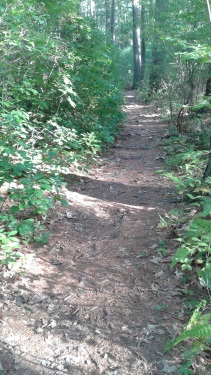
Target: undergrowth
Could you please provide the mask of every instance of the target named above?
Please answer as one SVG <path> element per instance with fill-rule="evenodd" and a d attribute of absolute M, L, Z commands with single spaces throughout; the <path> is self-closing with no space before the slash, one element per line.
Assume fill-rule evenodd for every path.
<path fill-rule="evenodd" d="M 61 192 L 65 180 L 60 176 L 85 168 L 97 158 L 99 152 L 113 142 L 119 129 L 119 124 L 123 118 L 121 107 L 123 102 L 119 80 L 119 73 L 115 70 L 118 60 L 118 54 L 109 44 L 105 45 L 102 33 L 80 14 L 77 1 L 63 1 L 59 6 L 56 2 L 29 0 L 2 1 L 0 5 L 0 30 L 1 34 L 0 49 L 1 58 L 0 65 L 0 220 L 0 265 L 11 267 L 22 255 L 23 244 L 32 241 L 44 243 L 49 239 L 43 224 L 49 209 L 53 208 L 56 201 L 68 205 Z"/>
<path fill-rule="evenodd" d="M 191 315 L 190 319 L 176 339 L 166 344 L 165 351 L 169 350 L 182 342 L 189 344 L 189 349 L 184 354 L 184 363 L 177 373 L 182 374 L 194 374 L 194 362 L 200 353 L 205 357 L 206 366 L 206 372 L 210 370 L 209 363 L 211 351 L 211 300 L 210 296 L 211 280 L 211 177 L 202 178 L 209 152 L 209 142 L 210 132 L 207 128 L 204 132 L 182 135 L 174 135 L 165 141 L 165 149 L 167 154 L 166 167 L 166 171 L 158 171 L 163 175 L 168 178 L 173 182 L 178 198 L 178 208 L 169 213 L 165 219 L 161 218 L 160 227 L 173 227 L 176 233 L 179 246 L 172 259 L 171 268 L 180 267 L 185 276 L 183 282 L 187 281 L 189 285 L 195 285 L 196 293 L 191 294 L 186 291 L 189 295 L 186 304 Z"/>

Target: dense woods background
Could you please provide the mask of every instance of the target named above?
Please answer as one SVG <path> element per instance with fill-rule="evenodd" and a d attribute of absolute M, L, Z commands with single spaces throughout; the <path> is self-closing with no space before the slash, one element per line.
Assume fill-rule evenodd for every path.
<path fill-rule="evenodd" d="M 140 100 L 146 103 L 155 101 L 165 117 L 172 120 L 173 134 L 181 138 L 171 138 L 166 148 L 171 157 L 168 166 L 177 171 L 185 159 L 186 167 L 181 167 L 182 178 L 175 182 L 181 196 L 186 192 L 194 203 L 203 204 L 201 218 L 186 236 L 193 249 L 190 256 L 187 248 L 182 247 L 174 260 L 173 265 L 179 262 L 183 263 L 183 269 L 192 269 L 192 261 L 197 259 L 199 252 L 204 266 L 198 273 L 202 285 L 210 288 L 210 222 L 210 186 L 209 179 L 207 188 L 201 186 L 202 168 L 206 167 L 202 180 L 211 176 L 210 132 L 211 58 L 210 35 L 210 12 L 209 1 L 203 0 L 92 0 L 84 1 L 18 0 L 10 1 L 2 0 L 0 6 L 0 125 L 0 159 L 1 213 L 0 245 L 2 249 L 0 255 L 2 264 L 8 266 L 22 255 L 18 250 L 23 242 L 31 241 L 46 242 L 48 238 L 41 220 L 57 200 L 67 204 L 61 192 L 65 174 L 93 163 L 98 153 L 114 142 L 122 119 L 123 89 L 136 89 Z M 208 333 L 203 331 L 210 317 L 205 320 L 196 315 L 200 325 L 200 342 L 208 348 L 210 344 L 206 342 Z M 195 245 L 203 238 L 204 250 Z M 203 232 L 197 232 L 193 241 L 193 233 L 201 227 Z"/>

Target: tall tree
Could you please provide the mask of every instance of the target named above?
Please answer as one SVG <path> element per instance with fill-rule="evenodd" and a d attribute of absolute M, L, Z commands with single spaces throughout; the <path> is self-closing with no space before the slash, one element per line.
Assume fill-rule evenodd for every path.
<path fill-rule="evenodd" d="M 162 29 L 165 18 L 165 12 L 167 5 L 165 1 L 161 0 L 155 0 L 154 17 L 154 32 L 152 44 L 151 59 L 150 83 L 150 87 L 152 91 L 156 91 L 159 89 L 164 70 L 165 60 L 165 56 L 166 52 L 164 48 L 163 47 L 162 43 L 159 39 L 159 29 Z"/>
<path fill-rule="evenodd" d="M 94 0 L 90 0 L 90 12 L 92 17 L 96 16 L 95 15 L 95 1 Z"/>
<path fill-rule="evenodd" d="M 110 34 L 110 25 L 111 21 L 110 6 L 110 0 L 105 0 L 105 25 L 106 35 L 109 36 Z"/>
<path fill-rule="evenodd" d="M 144 3 L 143 3 L 141 7 L 141 55 L 142 73 L 141 78 L 143 81 L 145 72 L 146 58 L 146 37 L 145 33 L 146 21 L 146 7 Z"/>
<path fill-rule="evenodd" d="M 114 45 L 115 42 L 115 12 L 116 2 L 115 0 L 111 0 L 111 40 Z"/>
<path fill-rule="evenodd" d="M 133 48 L 134 66 L 133 85 L 133 89 L 139 88 L 142 77 L 141 62 L 141 52 L 140 31 L 140 16 L 139 1 L 137 0 L 132 0 L 132 10 L 133 30 Z"/>

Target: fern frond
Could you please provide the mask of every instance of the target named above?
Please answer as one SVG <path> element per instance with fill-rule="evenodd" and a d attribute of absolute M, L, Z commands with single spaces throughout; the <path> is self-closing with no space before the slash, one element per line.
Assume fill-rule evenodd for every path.
<path fill-rule="evenodd" d="M 174 341 L 173 346 L 175 346 L 181 342 L 182 341 L 192 338 L 199 340 L 205 340 L 210 338 L 211 336 L 211 313 L 206 314 L 202 315 L 200 311 L 200 310 L 205 308 L 206 304 L 207 304 L 205 300 L 202 300 L 198 307 L 195 310 L 186 326 L 176 340 Z"/>
<path fill-rule="evenodd" d="M 183 331 L 175 341 L 173 346 L 174 346 L 181 342 L 190 338 L 193 338 L 201 340 L 205 340 L 211 336 L 211 325 L 203 324 L 199 324 L 190 329 L 191 330 L 184 329 Z"/>

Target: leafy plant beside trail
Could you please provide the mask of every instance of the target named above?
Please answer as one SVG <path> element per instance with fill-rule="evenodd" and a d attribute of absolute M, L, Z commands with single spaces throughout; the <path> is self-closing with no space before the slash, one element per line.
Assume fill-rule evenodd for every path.
<path fill-rule="evenodd" d="M 87 165 L 96 158 L 98 152 L 114 141 L 122 116 L 120 108 L 123 102 L 117 76 L 111 56 L 111 47 L 103 42 L 102 34 L 79 13 L 77 2 L 64 0 L 58 7 L 55 2 L 30 0 L 31 1 L 20 0 L 0 3 L 0 53 L 1 57 L 0 66 L 0 176 L 1 200 L 0 218 L 1 222 L 0 235 L 0 263 L 9 265 L 21 256 L 21 244 L 31 240 L 46 242 L 48 237 L 42 222 L 48 211 L 58 199 L 66 206 L 67 202 L 61 196 L 61 188 L 64 184 L 60 175 Z M 119 59 L 117 53 L 114 58 Z"/>
<path fill-rule="evenodd" d="M 160 172 L 165 176 L 170 178 L 174 185 L 179 198 L 178 202 L 180 203 L 177 210 L 168 215 L 169 219 L 165 223 L 165 225 L 173 226 L 177 233 L 177 240 L 180 244 L 176 252 L 173 256 L 171 267 L 180 266 L 190 283 L 196 285 L 198 301 L 195 301 L 193 305 L 195 308 L 189 321 L 177 338 L 166 345 L 166 351 L 184 341 L 191 343 L 191 348 L 184 354 L 185 362 L 179 371 L 180 374 L 190 374 L 195 373 L 193 369 L 195 358 L 199 353 L 203 352 L 205 357 L 209 357 L 211 348 L 210 342 L 211 332 L 211 316 L 210 312 L 211 302 L 210 296 L 211 280 L 211 178 L 202 179 L 203 172 L 209 150 L 209 128 L 203 131 L 205 132 L 191 134 L 183 136 L 180 135 L 171 137 L 165 142 L 165 147 L 167 154 L 166 171 Z M 205 360 L 208 370 L 209 362 Z"/>
<path fill-rule="evenodd" d="M 165 113 L 171 121 L 172 127 L 169 132 L 165 145 L 167 157 L 166 164 L 166 171 L 162 173 L 173 182 L 178 196 L 179 205 L 177 211 L 169 214 L 167 220 L 162 219 L 162 226 L 172 226 L 180 245 L 173 257 L 171 268 L 180 266 L 185 275 L 192 284 L 196 286 L 198 301 L 194 301 L 193 305 L 195 309 L 189 321 L 177 338 L 166 347 L 166 351 L 183 341 L 191 342 L 191 348 L 185 355 L 186 361 L 178 373 L 183 374 L 194 374 L 194 359 L 198 354 L 203 352 L 204 358 L 209 357 L 210 353 L 211 319 L 210 311 L 211 303 L 210 297 L 211 279 L 211 212 L 210 197 L 211 193 L 210 144 L 211 135 L 210 124 L 210 92 L 209 88 L 210 74 L 210 45 L 209 41 L 210 35 L 206 30 L 208 25 L 204 25 L 204 32 L 198 35 L 190 33 L 189 37 L 162 36 L 164 41 L 174 50 L 174 59 L 175 69 L 166 70 L 166 74 L 155 97 L 160 103 L 160 95 L 164 105 Z M 199 7 L 199 2 L 195 2 L 195 6 Z M 210 361 L 205 361 L 208 368 Z M 182 35 L 184 31 L 182 26 L 181 31 Z M 194 16 L 194 22 L 198 23 Z"/>

